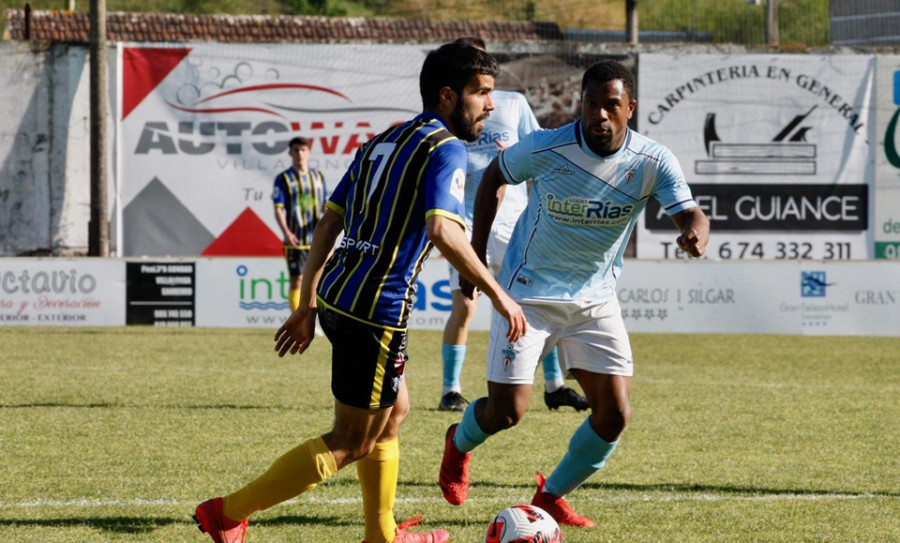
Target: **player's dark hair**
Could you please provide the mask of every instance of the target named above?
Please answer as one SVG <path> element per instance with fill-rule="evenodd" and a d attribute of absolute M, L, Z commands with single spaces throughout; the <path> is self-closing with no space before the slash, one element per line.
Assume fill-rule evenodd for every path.
<path fill-rule="evenodd" d="M 635 87 L 635 82 L 633 74 L 628 68 L 618 61 L 610 59 L 606 59 L 598 62 L 587 69 L 583 76 L 582 83 L 582 94 L 590 82 L 597 82 L 602 83 L 618 79 L 622 81 L 624 89 L 630 99 L 636 100 Z"/>
<path fill-rule="evenodd" d="M 428 53 L 420 73 L 420 92 L 425 110 L 432 110 L 438 105 L 440 89 L 447 87 L 460 94 L 470 79 L 479 75 L 485 75 L 496 76 L 499 71 L 498 63 L 493 57 L 484 51 L 465 44 L 456 42 L 443 45 Z"/>
<path fill-rule="evenodd" d="M 292 138 L 289 142 L 289 149 L 296 145 L 310 147 L 310 139 L 300 136 Z"/>
<path fill-rule="evenodd" d="M 481 50 L 486 51 L 486 44 L 484 40 L 478 37 L 472 36 L 465 36 L 458 39 L 453 42 L 471 46 Z"/>

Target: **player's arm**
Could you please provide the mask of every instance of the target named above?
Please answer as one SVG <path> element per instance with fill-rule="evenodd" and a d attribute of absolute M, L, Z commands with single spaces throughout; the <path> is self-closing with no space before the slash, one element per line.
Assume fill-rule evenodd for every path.
<path fill-rule="evenodd" d="M 493 307 L 510 323 L 507 336 L 512 343 L 526 332 L 526 323 L 522 309 L 506 293 L 479 259 L 468 240 L 461 225 L 452 219 L 440 214 L 433 214 L 427 218 L 426 224 L 428 237 L 457 271 L 491 299 Z"/>
<path fill-rule="evenodd" d="M 286 213 L 285 209 L 283 205 L 275 205 L 274 207 L 276 220 L 283 234 L 283 238 L 286 245 L 293 246 L 299 246 L 299 239 L 294 232 L 291 232 L 287 224 Z"/>
<path fill-rule="evenodd" d="M 710 223 L 704 212 L 699 207 L 695 206 L 671 215 L 672 220 L 680 233 L 676 240 L 678 247 L 689 254 L 694 257 L 701 257 L 705 252 L 709 238 L 710 228 Z"/>
<path fill-rule="evenodd" d="M 500 170 L 497 157 L 491 161 L 483 175 L 475 199 L 473 214 L 472 246 L 476 254 L 482 263 L 486 263 L 487 244 L 494 219 L 505 194 L 506 181 Z M 461 277 L 461 292 L 469 298 L 473 298 L 475 285 Z"/>
<path fill-rule="evenodd" d="M 315 336 L 315 321 L 317 313 L 316 293 L 325 265 L 338 237 L 342 233 L 344 224 L 342 215 L 328 206 L 313 232 L 313 239 L 302 278 L 300 304 L 298 308 L 277 331 L 275 335 L 275 350 L 279 352 L 279 356 L 284 356 L 289 350 L 291 354 L 304 353 Z"/>

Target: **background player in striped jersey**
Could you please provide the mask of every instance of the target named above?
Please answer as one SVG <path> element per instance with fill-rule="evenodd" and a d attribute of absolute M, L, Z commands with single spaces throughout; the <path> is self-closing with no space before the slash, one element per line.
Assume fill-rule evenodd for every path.
<path fill-rule="evenodd" d="M 314 229 L 323 212 L 326 198 L 326 187 L 324 177 L 318 170 L 309 168 L 309 158 L 311 150 L 310 140 L 303 137 L 295 137 L 289 141 L 289 154 L 292 160 L 292 166 L 279 174 L 274 180 L 273 200 L 275 216 L 283 235 L 284 251 L 290 277 L 289 296 L 291 311 L 296 310 L 299 304 L 302 276 L 306 263 Z"/>
<path fill-rule="evenodd" d="M 493 106 L 490 95 L 498 63 L 483 51 L 461 44 L 447 44 L 428 54 L 419 77 L 424 112 L 412 120 L 385 130 L 363 145 L 330 198 L 315 233 L 302 285 L 300 306 L 277 332 L 275 347 L 281 356 L 305 351 L 314 337 L 316 315 L 332 346 L 332 391 L 335 397 L 334 429 L 321 436 L 310 439 L 278 458 L 265 473 L 236 492 L 201 503 L 194 514 L 199 524 L 217 542 L 242 542 L 248 516 L 308 490 L 355 461 L 362 488 L 366 543 L 444 543 L 450 538 L 444 529 L 425 533 L 409 532 L 396 524 L 393 514 L 399 464 L 399 429 L 410 409 L 404 374 L 408 320 L 414 301 L 417 274 L 432 247 L 436 245 L 448 260 L 491 299 L 498 315 L 508 321 L 508 341 L 515 341 L 526 331 L 523 310 L 510 298 L 481 263 L 464 233 L 463 207 L 466 152 L 461 140 L 476 140 Z M 344 238 L 332 257 L 327 258 L 340 234 Z"/>
<path fill-rule="evenodd" d="M 515 426 L 525 413 L 537 361 L 556 344 L 562 362 L 578 381 L 590 402 L 591 414 L 573 434 L 566 454 L 547 480 L 538 472 L 538 489 L 531 503 L 548 511 L 560 524 L 588 527 L 594 522 L 576 513 L 563 498 L 600 469 L 614 449 L 631 415 L 630 396 L 633 371 L 633 356 L 615 292 L 616 281 L 622 271 L 625 245 L 649 197 L 657 199 L 678 228 L 677 245 L 693 257 L 703 256 L 709 238 L 709 221 L 694 201 L 678 161 L 666 147 L 627 128 L 636 105 L 634 77 L 619 61 L 600 61 L 585 72 L 582 83 L 581 119 L 557 129 L 534 132 L 504 151 L 488 166 L 477 195 L 472 243 L 480 257 L 485 254 L 489 230 L 506 185 L 533 180 L 527 208 L 516 225 L 498 280 L 522 306 L 529 324 L 529 333 L 515 342 L 501 336 L 494 320 L 488 350 L 488 396 L 469 404 L 460 423 L 448 428 L 439 481 L 443 494 L 450 503 L 461 504 L 469 491 L 468 468 L 472 450 L 497 432 Z M 472 292 L 471 285 L 464 285 L 464 293 Z"/>
<path fill-rule="evenodd" d="M 468 229 L 472 226 L 475 195 L 483 172 L 500 150 L 517 142 L 519 138 L 541 128 L 525 97 L 519 92 L 496 90 L 491 94 L 495 109 L 484 123 L 485 128 L 477 140 L 466 144 L 468 162 L 465 189 L 465 217 Z M 463 397 L 460 376 L 465 359 L 468 330 L 477 310 L 477 300 L 462 295 L 459 289 L 459 274 L 451 265 L 449 269 L 452 307 L 443 332 L 442 356 L 443 388 L 438 408 L 442 410 L 463 411 L 467 402 Z M 523 184 L 508 187 L 491 229 L 485 263 L 495 275 L 499 270 L 515 223 L 527 203 L 527 187 Z M 545 387 L 544 399 L 547 406 L 553 409 L 563 406 L 570 406 L 580 411 L 589 407 L 586 399 L 564 383 L 564 375 L 559 364 L 555 347 L 543 360 Z M 485 42 L 478 37 L 464 37 L 455 41 L 486 50 Z"/>

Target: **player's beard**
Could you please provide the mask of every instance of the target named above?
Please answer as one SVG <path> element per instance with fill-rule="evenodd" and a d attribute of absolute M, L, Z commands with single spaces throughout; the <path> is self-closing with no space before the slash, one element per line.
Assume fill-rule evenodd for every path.
<path fill-rule="evenodd" d="M 477 140 L 483 129 L 483 125 L 479 127 L 477 118 L 472 119 L 466 118 L 466 111 L 463 104 L 463 100 L 458 100 L 450 118 L 451 123 L 454 128 L 456 137 L 467 142 L 473 142 Z"/>

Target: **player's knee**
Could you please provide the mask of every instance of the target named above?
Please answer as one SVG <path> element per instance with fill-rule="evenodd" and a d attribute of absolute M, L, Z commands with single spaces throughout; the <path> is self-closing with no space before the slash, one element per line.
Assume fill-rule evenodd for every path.
<path fill-rule="evenodd" d="M 615 441 L 625 428 L 631 419 L 632 411 L 630 404 L 622 406 L 611 406 L 601 411 L 595 411 L 591 416 L 591 424 L 600 437 L 608 441 Z"/>
<path fill-rule="evenodd" d="M 485 413 L 490 429 L 484 428 L 485 432 L 492 433 L 510 428 L 518 424 L 524 415 L 524 409 L 520 409 L 516 405 L 505 402 L 489 402 L 486 407 Z"/>

